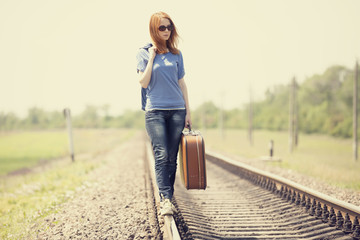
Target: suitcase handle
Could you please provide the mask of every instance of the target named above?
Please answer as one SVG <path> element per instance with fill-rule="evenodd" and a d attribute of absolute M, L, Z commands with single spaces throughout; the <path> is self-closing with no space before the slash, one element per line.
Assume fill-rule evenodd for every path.
<path fill-rule="evenodd" d="M 200 131 L 196 130 L 195 131 L 190 129 L 188 130 L 184 130 L 181 132 L 185 135 L 193 135 L 191 136 L 201 135 Z"/>

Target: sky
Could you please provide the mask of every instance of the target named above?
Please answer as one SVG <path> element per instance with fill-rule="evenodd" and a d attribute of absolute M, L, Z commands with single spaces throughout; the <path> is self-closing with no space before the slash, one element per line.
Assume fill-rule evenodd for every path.
<path fill-rule="evenodd" d="M 140 110 L 140 86 L 136 69 L 136 54 L 139 48 L 150 41 L 148 26 L 150 17 L 154 12 L 163 11 L 169 14 L 173 20 L 181 37 L 179 47 L 183 54 L 186 74 L 185 79 L 189 93 L 190 105 L 193 110 L 207 100 L 227 109 L 240 108 L 249 101 L 251 91 L 255 101 L 263 98 L 265 91 L 279 84 L 288 84 L 294 76 L 300 83 L 314 74 L 321 74 L 331 65 L 342 65 L 352 69 L 360 55 L 360 0 L 354 0 L 210 0 L 184 1 L 142 0 L 133 1 L 105 0 L 0 0 L 0 112 L 12 112 L 24 117 L 30 107 L 38 107 L 48 111 L 61 111 L 66 106 L 76 113 L 82 112 L 87 105 L 103 106 L 109 105 L 111 114 L 118 115 L 129 109 Z"/>

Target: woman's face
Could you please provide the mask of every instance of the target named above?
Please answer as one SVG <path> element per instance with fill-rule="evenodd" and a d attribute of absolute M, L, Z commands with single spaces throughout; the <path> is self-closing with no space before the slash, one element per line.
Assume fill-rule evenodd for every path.
<path fill-rule="evenodd" d="M 166 41 L 170 38 L 171 34 L 171 31 L 168 30 L 168 28 L 165 28 L 165 31 L 162 31 L 158 30 L 159 32 L 159 34 L 162 40 Z M 163 28 L 163 26 L 167 27 L 171 25 L 170 20 L 166 18 L 162 18 L 160 24 L 160 28 Z"/>

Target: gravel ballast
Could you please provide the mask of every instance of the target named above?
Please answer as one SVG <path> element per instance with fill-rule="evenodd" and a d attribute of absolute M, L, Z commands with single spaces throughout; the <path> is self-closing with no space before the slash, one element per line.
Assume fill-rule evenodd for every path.
<path fill-rule="evenodd" d="M 92 173 L 91 180 L 83 185 L 76 193 L 71 200 L 59 206 L 58 212 L 46 217 L 43 222 L 38 225 L 34 234 L 37 239 L 156 239 L 159 235 L 157 224 L 156 214 L 153 209 L 153 200 L 145 172 L 144 157 L 144 139 L 143 134 L 139 133 L 130 140 L 113 150 L 103 155 L 97 156 L 99 162 L 104 160 L 108 163 Z"/>

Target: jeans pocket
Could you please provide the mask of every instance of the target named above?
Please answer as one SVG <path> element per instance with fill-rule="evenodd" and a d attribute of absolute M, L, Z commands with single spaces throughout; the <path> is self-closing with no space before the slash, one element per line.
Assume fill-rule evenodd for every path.
<path fill-rule="evenodd" d="M 154 115 L 155 113 L 156 115 L 156 110 L 150 110 L 145 112 L 145 117 L 146 119 Z"/>

